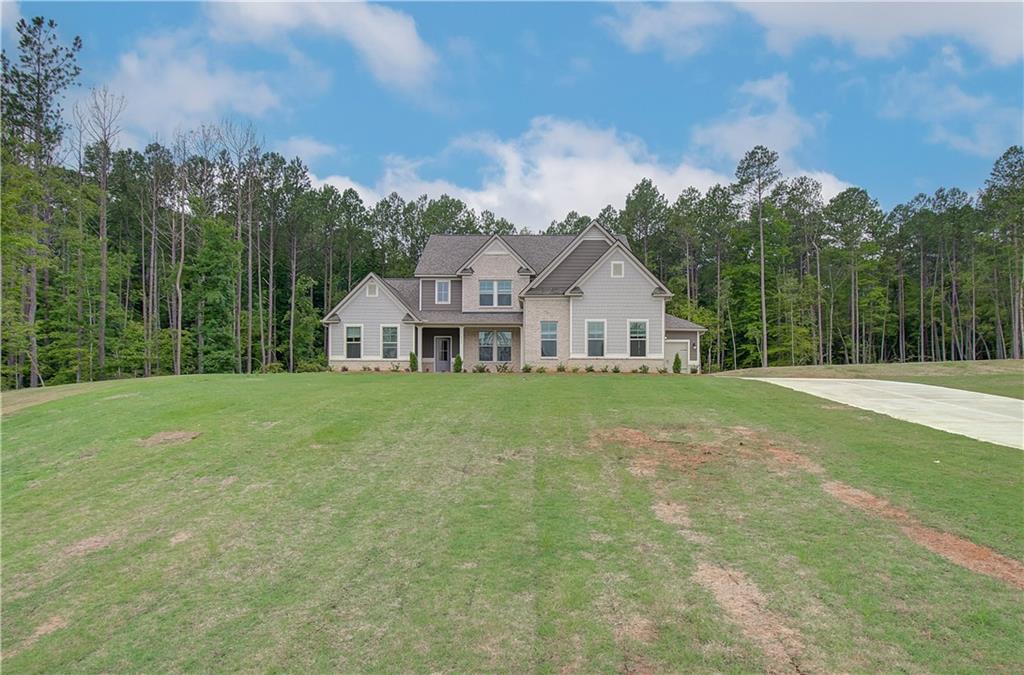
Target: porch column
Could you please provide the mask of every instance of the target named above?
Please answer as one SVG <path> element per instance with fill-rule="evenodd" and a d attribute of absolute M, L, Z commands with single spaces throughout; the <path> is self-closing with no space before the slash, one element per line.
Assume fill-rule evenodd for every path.
<path fill-rule="evenodd" d="M 416 324 L 415 329 L 415 347 L 417 359 L 417 372 L 422 372 L 422 351 L 421 347 L 422 339 L 422 327 Z"/>
<path fill-rule="evenodd" d="M 701 333 L 697 331 L 697 345 L 698 361 L 698 365 L 697 374 L 701 374 L 702 369 L 701 362 L 701 354 L 700 343 Z"/>
<path fill-rule="evenodd" d="M 464 326 L 460 325 L 459 328 L 459 349 L 458 353 L 461 357 L 464 349 Z M 462 361 L 465 362 L 465 358 L 463 355 Z"/>

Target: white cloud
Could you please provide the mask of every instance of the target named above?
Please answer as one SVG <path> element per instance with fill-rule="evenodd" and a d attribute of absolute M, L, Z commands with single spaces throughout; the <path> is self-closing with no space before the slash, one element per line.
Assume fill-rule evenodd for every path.
<path fill-rule="evenodd" d="M 330 183 L 340 188 L 355 187 L 367 202 L 395 191 L 408 200 L 425 193 L 434 198 L 445 193 L 459 198 L 478 211 L 488 209 L 518 225 L 538 230 L 572 210 L 595 215 L 607 204 L 621 206 L 628 192 L 643 178 L 650 177 L 664 193 L 672 197 L 691 185 L 703 190 L 716 183 L 728 183 L 731 177 L 692 164 L 682 158 L 672 161 L 663 161 L 649 153 L 641 140 L 613 129 L 592 127 L 576 121 L 547 117 L 533 119 L 528 130 L 518 137 L 503 139 L 487 134 L 459 137 L 441 154 L 466 153 L 481 155 L 485 158 L 482 183 L 477 188 L 423 176 L 432 160 L 414 160 L 398 156 L 388 158 L 381 178 L 372 186 L 360 185 L 349 177 L 336 175 L 317 179 L 319 184 Z"/>
<path fill-rule="evenodd" d="M 699 51 L 708 43 L 710 28 L 724 22 L 729 14 L 722 5 L 680 2 L 657 5 L 631 3 L 616 5 L 614 14 L 601 17 L 600 21 L 629 49 L 634 52 L 660 50 L 667 59 L 674 60 L 691 56 Z"/>
<path fill-rule="evenodd" d="M 121 55 L 113 75 L 106 83 L 112 92 L 125 95 L 127 104 L 120 121 L 130 137 L 141 138 L 156 133 L 168 136 L 177 130 L 191 128 L 226 115 L 236 114 L 247 117 L 258 117 L 280 106 L 280 99 L 261 73 L 240 71 L 213 61 L 203 48 L 193 44 L 186 33 L 181 32 L 140 39 L 133 49 Z"/>
<path fill-rule="evenodd" d="M 1016 62 L 1024 56 L 1024 4 L 1017 2 L 996 3 L 910 2 L 834 2 L 799 3 L 755 2 L 739 5 L 765 28 L 768 47 L 786 55 L 805 39 L 824 36 L 837 43 L 850 45 L 858 55 L 869 57 L 890 56 L 900 51 L 913 39 L 931 37 L 953 37 L 968 43 L 987 55 L 993 63 L 1004 65 Z"/>
<path fill-rule="evenodd" d="M 21 18 L 20 6 L 18 2 L 11 0 L 3 0 L 0 4 L 0 32 L 4 41 L 13 44 L 17 44 L 18 36 L 16 28 L 18 22 Z"/>
<path fill-rule="evenodd" d="M 692 133 L 692 142 L 696 148 L 710 153 L 716 159 L 737 162 L 756 145 L 763 145 L 779 153 L 779 165 L 784 175 L 791 178 L 805 174 L 821 183 L 823 195 L 827 200 L 851 185 L 828 172 L 802 168 L 795 157 L 804 146 L 817 135 L 816 125 L 796 112 L 790 102 L 791 83 L 786 73 L 779 73 L 771 77 L 745 82 L 737 90 L 743 100 L 742 104 L 729 111 L 718 120 L 705 125 L 696 125 Z"/>
<path fill-rule="evenodd" d="M 287 159 L 298 157 L 308 164 L 322 158 L 333 155 L 338 151 L 335 146 L 319 141 L 309 136 L 296 135 L 275 143 L 274 149 Z"/>
<path fill-rule="evenodd" d="M 756 145 L 761 144 L 769 147 L 783 155 L 790 153 L 815 134 L 815 125 L 802 117 L 794 110 L 789 101 L 791 83 L 786 73 L 780 73 L 768 78 L 746 82 L 740 86 L 739 92 L 745 100 L 742 105 L 730 111 L 721 119 L 706 125 L 695 127 L 691 137 L 696 146 L 709 150 L 716 157 L 737 161 L 749 150 Z"/>
<path fill-rule="evenodd" d="M 340 37 L 348 42 L 357 53 L 375 78 L 384 85 L 407 92 L 424 92 L 434 80 L 438 61 L 437 55 L 419 36 L 415 22 L 409 15 L 392 8 L 363 2 L 306 3 L 245 2 L 241 3 L 211 3 L 205 7 L 211 23 L 210 32 L 216 39 L 232 42 L 244 41 L 266 46 L 275 46 L 298 52 L 288 41 L 289 34 L 301 32 L 317 33 Z"/>
<path fill-rule="evenodd" d="M 964 90 L 957 82 L 950 79 L 948 71 L 958 73 L 958 61 L 950 62 L 949 53 L 943 52 L 940 62 L 933 63 L 932 67 L 918 73 L 904 69 L 884 81 L 885 100 L 881 109 L 882 116 L 897 119 L 913 119 L 925 123 L 928 142 L 944 144 L 958 151 L 991 159 L 997 156 L 1013 143 L 1020 143 L 1024 135 L 1024 125 L 1019 108 L 1003 105 L 988 95 L 974 95 Z"/>

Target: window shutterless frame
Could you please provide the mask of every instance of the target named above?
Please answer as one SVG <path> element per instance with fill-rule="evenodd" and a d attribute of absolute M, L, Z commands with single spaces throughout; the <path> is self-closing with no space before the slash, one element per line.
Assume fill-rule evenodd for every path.
<path fill-rule="evenodd" d="M 605 344 L 606 320 L 587 320 L 585 325 L 586 329 L 587 349 L 587 357 L 603 357 L 605 354 Z"/>
<path fill-rule="evenodd" d="M 393 324 L 391 325 L 380 325 L 381 337 L 381 359 L 398 359 L 399 335 L 400 327 Z"/>
<path fill-rule="evenodd" d="M 612 261 L 610 266 L 611 271 L 610 276 L 613 278 L 624 278 L 624 267 L 625 263 L 622 261 Z"/>
<path fill-rule="evenodd" d="M 627 322 L 627 338 L 630 357 L 646 357 L 648 352 L 648 344 L 649 334 L 648 327 L 649 323 L 647 319 L 638 320 L 630 319 Z"/>
<path fill-rule="evenodd" d="M 435 280 L 435 304 L 450 304 L 450 280 Z"/>
<path fill-rule="evenodd" d="M 490 362 L 494 360 L 494 331 L 479 331 L 479 347 L 478 360 L 482 362 Z"/>
<path fill-rule="evenodd" d="M 540 354 L 541 358 L 557 358 L 557 335 L 558 321 L 540 321 Z"/>
<path fill-rule="evenodd" d="M 345 359 L 362 359 L 362 340 L 363 326 L 360 324 L 356 325 L 350 324 L 344 325 L 345 335 Z"/>

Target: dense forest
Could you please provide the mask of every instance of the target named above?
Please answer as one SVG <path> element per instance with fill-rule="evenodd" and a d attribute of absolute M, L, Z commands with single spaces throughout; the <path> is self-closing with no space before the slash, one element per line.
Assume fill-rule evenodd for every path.
<path fill-rule="evenodd" d="M 427 238 L 433 233 L 506 233 L 537 230 L 535 223 L 513 223 L 447 196 L 406 200 L 394 193 L 371 205 L 353 191 L 313 186 L 302 160 L 264 151 L 254 126 L 236 120 L 195 129 L 140 149 L 120 148 L 118 120 L 125 99 L 105 89 L 94 89 L 69 111 L 63 104 L 78 82 L 80 39 L 62 43 L 54 23 L 39 17 L 19 23 L 17 48 L 3 54 L 2 111 L 2 387 L 13 388 L 121 377 L 192 373 L 319 370 L 325 365 L 320 317 L 370 270 L 386 276 L 410 275 Z M 627 236 L 634 251 L 675 292 L 668 311 L 709 327 L 701 348 L 706 371 L 760 365 L 1021 358 L 1024 315 L 1021 238 L 1024 234 L 1024 149 L 1014 145 L 998 158 L 984 187 L 974 196 L 954 187 L 920 195 L 886 212 L 865 190 L 851 187 L 825 202 L 819 184 L 808 177 L 782 178 L 776 153 L 758 145 L 738 163 L 735 183 L 668 196 L 644 179 L 625 197 L 621 208 L 609 205 L 592 218 Z M 572 212 L 543 232 L 577 233 L 592 217 Z"/>

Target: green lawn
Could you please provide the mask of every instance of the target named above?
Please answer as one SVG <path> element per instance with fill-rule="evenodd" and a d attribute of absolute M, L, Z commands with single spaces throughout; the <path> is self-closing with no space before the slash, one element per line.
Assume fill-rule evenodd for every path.
<path fill-rule="evenodd" d="M 914 382 L 1024 399 L 1024 360 L 992 360 L 990 361 L 851 365 L 754 368 L 723 372 L 723 376 L 768 377 L 839 378 L 864 378 Z"/>
<path fill-rule="evenodd" d="M 300 671 L 537 672 L 753 671 L 1024 671 L 1024 592 L 1017 581 L 975 572 L 919 544 L 912 533 L 939 531 L 992 549 L 1015 562 L 1024 559 L 1021 501 L 1024 453 L 842 407 L 763 383 L 720 377 L 613 375 L 419 375 L 364 373 L 163 378 L 105 383 L 15 409 L 22 392 L 5 396 L 2 432 L 2 667 L 7 672 L 278 670 Z M 833 497 L 837 482 L 881 497 L 908 514 L 884 517 Z M 143 442 L 159 432 L 193 432 L 166 443 Z"/>

